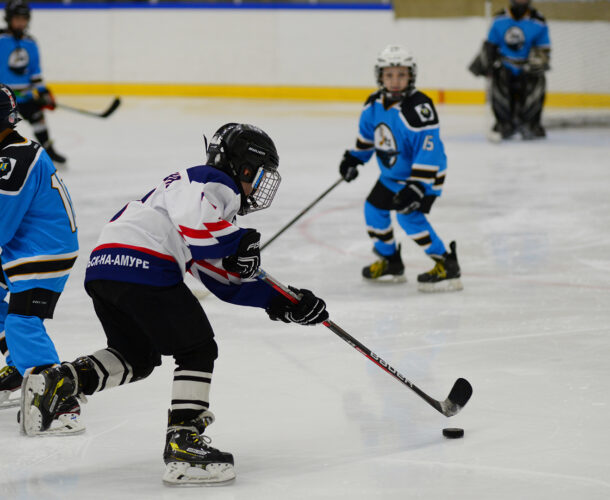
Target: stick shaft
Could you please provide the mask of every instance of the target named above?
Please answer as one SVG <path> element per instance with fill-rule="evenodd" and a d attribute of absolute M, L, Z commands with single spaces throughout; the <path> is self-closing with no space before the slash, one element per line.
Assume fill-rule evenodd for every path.
<path fill-rule="evenodd" d="M 261 247 L 261 251 L 264 249 L 276 239 L 296 222 L 329 193 L 338 185 L 343 181 L 342 177 L 336 181 L 327 189 L 311 203 L 306 207 L 296 216 L 273 236 Z"/>
<path fill-rule="evenodd" d="M 410 389 L 438 411 L 444 414 L 444 410 L 439 402 L 422 391 L 388 363 L 347 332 L 330 320 L 321 323 L 359 352 L 397 380 Z M 288 288 L 279 282 L 260 268 L 258 278 L 271 286 L 295 304 L 299 301 L 298 296 Z"/>
<path fill-rule="evenodd" d="M 113 101 L 109 107 L 104 111 L 100 113 L 95 112 L 75 107 L 60 103 L 56 103 L 56 107 L 59 108 L 93 117 L 105 118 L 111 115 L 119 106 L 121 102 L 120 98 L 116 97 Z"/>

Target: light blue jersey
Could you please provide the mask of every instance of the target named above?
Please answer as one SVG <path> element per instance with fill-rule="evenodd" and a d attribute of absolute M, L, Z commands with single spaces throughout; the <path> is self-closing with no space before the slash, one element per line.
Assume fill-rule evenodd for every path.
<path fill-rule="evenodd" d="M 497 46 L 503 59 L 503 63 L 515 76 L 522 72 L 521 66 L 527 61 L 531 49 L 535 47 L 550 49 L 549 31 L 545 19 L 536 10 L 532 9 L 523 17 L 517 20 L 512 17 L 509 11 L 503 10 L 494 18 L 487 39 L 491 43 Z"/>
<path fill-rule="evenodd" d="M 12 301 L 15 294 L 27 295 L 33 290 L 48 290 L 58 295 L 63 289 L 78 253 L 77 228 L 69 194 L 47 153 L 40 145 L 13 132 L 0 143 L 0 234 L 1 264 L 4 282 L 0 288 L 0 328 L 3 323 L 8 349 L 7 364 L 16 366 L 22 375 L 28 368 L 60 362 L 56 350 L 43 325 L 44 318 L 27 312 L 28 307 L 21 305 L 18 312 L 12 312 L 4 299 L 6 285 Z"/>
<path fill-rule="evenodd" d="M 386 187 L 394 192 L 401 190 L 407 181 L 419 181 L 425 186 L 426 194 L 439 196 L 442 190 L 447 162 L 443 144 L 440 137 L 438 116 L 432 101 L 423 93 L 416 91 L 410 95 L 386 109 L 383 103 L 382 92 L 377 92 L 369 97 L 361 114 L 359 125 L 359 136 L 355 148 L 349 152 L 364 162 L 368 161 L 375 151 L 381 173 L 380 180 Z"/>
<path fill-rule="evenodd" d="M 39 51 L 36 43 L 34 39 L 27 35 L 20 39 L 16 39 L 11 33 L 3 29 L 0 33 L 0 81 L 13 89 L 17 96 L 17 101 L 21 102 L 32 98 L 31 90 L 32 84 L 36 84 L 42 81 L 42 74 L 40 64 Z"/>

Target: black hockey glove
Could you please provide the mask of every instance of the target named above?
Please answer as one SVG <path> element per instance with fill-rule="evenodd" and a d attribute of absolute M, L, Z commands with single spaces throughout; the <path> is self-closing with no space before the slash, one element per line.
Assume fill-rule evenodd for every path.
<path fill-rule="evenodd" d="M 54 110 L 56 107 L 56 105 L 54 97 L 48 88 L 45 87 L 38 90 L 38 96 L 36 101 L 39 106 L 44 109 Z"/>
<path fill-rule="evenodd" d="M 223 259 L 223 266 L 227 271 L 237 273 L 242 279 L 252 278 L 256 273 L 260 265 L 260 233 L 253 229 L 247 229 L 241 238 L 236 253 Z"/>
<path fill-rule="evenodd" d="M 315 296 L 310 290 L 304 289 L 297 289 L 291 286 L 290 290 L 301 296 L 298 303 L 294 303 L 281 295 L 272 299 L 266 311 L 271 320 L 296 323 L 303 325 L 314 325 L 326 321 L 329 317 L 325 302 L 321 299 Z"/>
<path fill-rule="evenodd" d="M 354 156 L 348 151 L 345 151 L 344 155 L 339 167 L 340 174 L 345 181 L 349 182 L 357 178 L 359 172 L 357 168 L 358 166 L 363 164 L 363 162 Z"/>
<path fill-rule="evenodd" d="M 420 209 L 425 193 L 424 186 L 418 182 L 407 182 L 406 186 L 400 191 L 395 194 L 392 201 L 393 201 L 394 210 L 402 214 L 407 214 Z"/>

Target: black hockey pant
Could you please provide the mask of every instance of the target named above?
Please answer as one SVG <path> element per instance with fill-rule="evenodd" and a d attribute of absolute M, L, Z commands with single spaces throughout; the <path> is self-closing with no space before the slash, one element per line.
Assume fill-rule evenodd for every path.
<path fill-rule="evenodd" d="M 201 305 L 183 282 L 169 287 L 160 287 L 104 280 L 88 282 L 86 289 L 93 301 L 94 308 L 106 334 L 108 347 L 89 356 L 95 368 L 95 373 L 83 383 L 86 394 L 145 378 L 160 364 L 162 355 L 174 356 L 176 364 L 173 383 L 171 408 L 173 414 L 181 415 L 185 420 L 196 416 L 209 408 L 209 392 L 214 363 L 218 352 L 212 328 Z"/>

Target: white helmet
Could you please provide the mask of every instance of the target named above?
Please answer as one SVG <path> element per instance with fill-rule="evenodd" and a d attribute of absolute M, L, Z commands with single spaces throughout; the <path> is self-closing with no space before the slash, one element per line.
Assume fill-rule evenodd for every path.
<path fill-rule="evenodd" d="M 414 89 L 417 72 L 417 65 L 414 57 L 408 50 L 401 46 L 397 45 L 388 45 L 378 54 L 375 66 L 375 75 L 378 85 L 383 89 L 382 76 L 382 69 L 388 67 L 396 66 L 409 68 L 411 76 L 407 87 L 400 97 L 410 93 Z M 398 96 L 387 96 L 395 98 Z"/>

